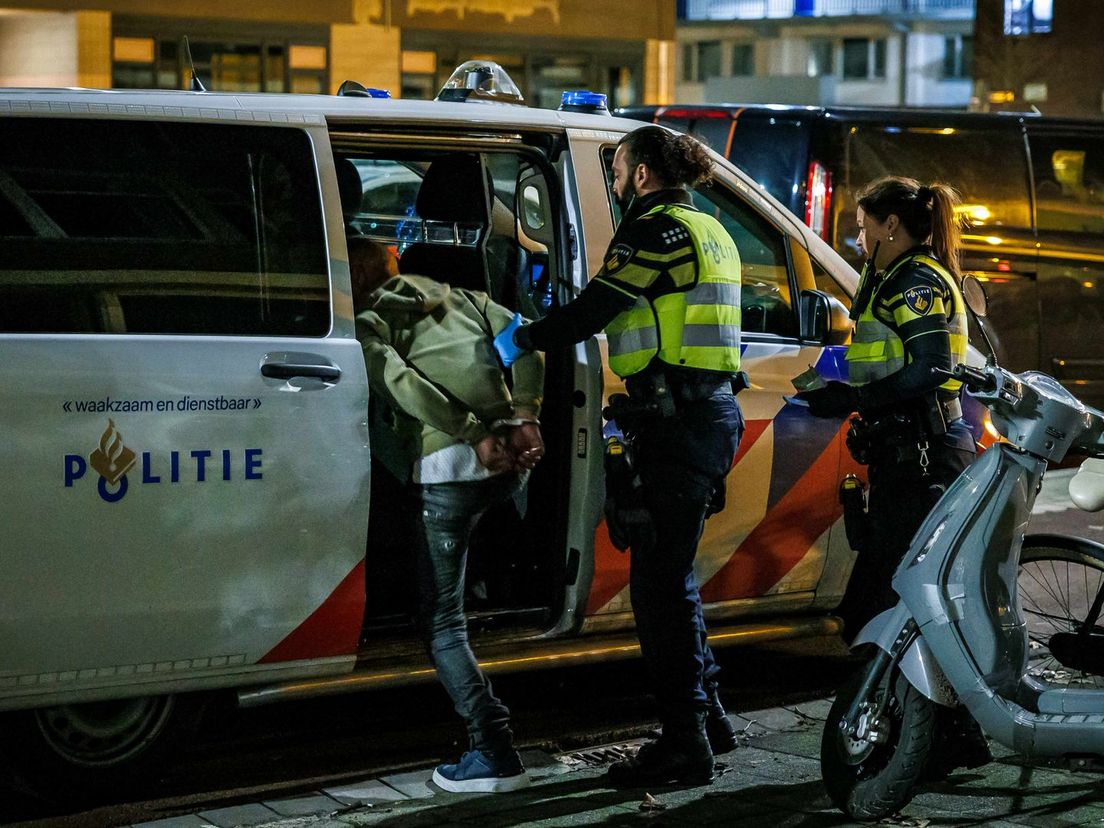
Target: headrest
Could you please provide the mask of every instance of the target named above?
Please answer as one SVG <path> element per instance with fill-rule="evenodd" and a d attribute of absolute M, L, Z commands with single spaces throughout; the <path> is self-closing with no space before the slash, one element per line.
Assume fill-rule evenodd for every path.
<path fill-rule="evenodd" d="M 336 158 L 336 170 L 340 200 L 343 214 L 347 216 L 360 211 L 363 197 L 362 181 L 358 169 L 352 160 L 348 158 Z"/>
<path fill-rule="evenodd" d="M 427 170 L 417 196 L 416 208 L 418 216 L 425 220 L 463 222 L 489 225 L 489 186 L 479 156 L 472 154 L 457 154 L 443 157 L 433 161 Z"/>

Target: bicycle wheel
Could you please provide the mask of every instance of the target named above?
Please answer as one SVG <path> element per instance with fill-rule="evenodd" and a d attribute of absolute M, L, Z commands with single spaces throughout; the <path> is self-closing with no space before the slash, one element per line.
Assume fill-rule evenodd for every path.
<path fill-rule="evenodd" d="M 1029 646 L 1028 674 L 1049 685 L 1104 689 L 1104 671 L 1095 665 L 1091 667 L 1083 661 L 1104 652 L 1104 627 L 1100 623 L 1100 597 L 1104 584 L 1104 545 L 1083 539 L 1052 535 L 1029 535 L 1024 539 L 1017 582 L 1020 605 L 1027 627 Z M 1083 633 L 1094 646 L 1084 646 L 1087 642 L 1072 637 Z M 1076 653 L 1074 659 L 1064 653 Z"/>

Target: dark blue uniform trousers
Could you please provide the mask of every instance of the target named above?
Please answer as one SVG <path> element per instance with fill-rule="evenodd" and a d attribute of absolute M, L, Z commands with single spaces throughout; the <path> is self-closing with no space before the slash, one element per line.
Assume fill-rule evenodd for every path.
<path fill-rule="evenodd" d="M 639 642 L 662 714 L 707 707 L 707 688 L 714 683 L 717 667 L 709 647 L 699 591 L 693 571 L 693 563 L 713 493 L 729 472 L 743 431 L 743 419 L 735 396 L 726 389 L 705 400 L 682 404 L 674 417 L 651 420 L 637 433 L 634 444 L 646 502 L 656 530 L 655 543 L 631 549 L 630 591 Z"/>

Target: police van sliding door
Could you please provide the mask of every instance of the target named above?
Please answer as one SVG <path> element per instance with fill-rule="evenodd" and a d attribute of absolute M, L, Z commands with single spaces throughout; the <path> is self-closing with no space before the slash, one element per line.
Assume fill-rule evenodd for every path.
<path fill-rule="evenodd" d="M 127 687 L 131 693 L 244 680 L 251 671 L 302 659 L 325 659 L 339 670 L 355 650 L 363 607 L 362 565 L 367 517 L 366 379 L 349 315 L 333 318 L 327 246 L 312 139 L 303 128 L 30 116 L 0 119 L 0 354 L 5 471 L 0 509 L 4 538 L 0 570 L 0 706 L 14 697 L 85 698 L 88 687 Z"/>

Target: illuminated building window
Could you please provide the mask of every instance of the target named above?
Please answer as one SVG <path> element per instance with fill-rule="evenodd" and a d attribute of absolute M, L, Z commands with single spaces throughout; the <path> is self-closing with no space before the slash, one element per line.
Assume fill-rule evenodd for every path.
<path fill-rule="evenodd" d="M 1004 34 L 1011 36 L 1023 36 L 1050 33 L 1052 29 L 1053 17 L 1053 0 L 1004 0 Z"/>
<path fill-rule="evenodd" d="M 252 26 L 234 24 L 200 31 L 187 21 L 119 17 L 114 22 L 112 85 L 116 88 L 143 88 L 184 89 L 190 86 L 193 65 L 200 80 L 208 90 L 238 92 L 301 92 L 324 93 L 328 88 L 329 52 L 325 28 L 298 27 L 284 31 L 257 32 Z M 183 44 L 187 35 L 193 64 L 188 61 Z"/>

